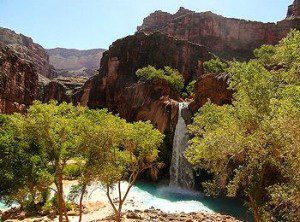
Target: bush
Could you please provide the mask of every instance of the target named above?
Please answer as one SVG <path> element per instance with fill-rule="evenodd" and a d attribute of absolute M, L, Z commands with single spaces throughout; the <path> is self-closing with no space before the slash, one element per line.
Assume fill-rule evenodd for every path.
<path fill-rule="evenodd" d="M 231 197 L 243 196 L 256 221 L 286 221 L 293 222 L 300 221 L 300 170 L 300 136 L 299 132 L 300 126 L 300 79 L 299 75 L 300 59 L 300 32 L 294 30 L 276 46 L 264 46 L 254 52 L 257 58 L 248 62 L 233 62 L 227 70 L 229 77 L 229 87 L 235 92 L 232 105 L 218 106 L 209 102 L 203 106 L 193 119 L 193 123 L 189 127 L 189 132 L 192 138 L 185 153 L 187 160 L 198 168 L 207 170 L 213 178 L 203 183 L 206 192 L 211 195 L 225 194 Z"/>
<path fill-rule="evenodd" d="M 190 94 L 188 95 L 192 95 L 194 93 L 196 80 L 191 81 L 189 84 L 188 84 L 186 88 L 188 93 Z"/>
<path fill-rule="evenodd" d="M 68 166 L 67 164 L 64 170 L 64 175 L 67 177 L 65 178 L 72 179 L 76 178 L 80 176 L 80 166 L 77 164 L 69 164 Z"/>
<path fill-rule="evenodd" d="M 162 69 L 157 69 L 154 67 L 149 65 L 149 66 L 137 70 L 136 75 L 140 80 L 144 81 L 148 81 L 154 79 L 165 79 L 174 91 L 180 92 L 184 87 L 184 80 L 182 75 L 177 70 L 167 66 Z"/>
<path fill-rule="evenodd" d="M 226 71 L 227 67 L 228 67 L 226 63 L 222 62 L 218 57 L 215 58 L 210 60 L 203 63 L 204 68 L 206 73 L 212 73 L 217 74 L 224 73 Z"/>

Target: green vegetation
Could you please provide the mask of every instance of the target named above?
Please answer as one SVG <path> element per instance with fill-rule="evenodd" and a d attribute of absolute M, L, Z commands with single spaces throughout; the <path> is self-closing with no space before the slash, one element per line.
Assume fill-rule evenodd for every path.
<path fill-rule="evenodd" d="M 253 213 L 256 222 L 261 221 L 300 221 L 300 136 L 299 132 L 300 124 L 300 32 L 294 30 L 276 46 L 263 46 L 255 51 L 256 59 L 245 63 L 233 62 L 228 70 L 230 77 L 230 88 L 235 91 L 233 105 L 218 106 L 209 102 L 201 108 L 194 119 L 194 123 L 189 127 L 189 131 L 193 136 L 185 155 L 193 165 L 206 170 L 212 174 L 212 179 L 204 183 L 207 193 L 213 195 L 224 193 L 230 196 L 243 196 Z"/>
<path fill-rule="evenodd" d="M 120 222 L 122 207 L 129 192 L 136 180 L 139 174 L 145 170 L 150 169 L 155 169 L 161 165 L 157 163 L 158 153 L 158 148 L 163 140 L 163 136 L 159 131 L 154 129 L 150 123 L 138 122 L 130 124 L 124 120 L 110 114 L 103 110 L 96 111 L 94 110 L 89 110 L 81 126 L 82 135 L 81 139 L 82 147 L 80 151 L 84 156 L 84 162 L 82 162 L 82 173 L 79 179 L 80 182 L 77 190 L 80 195 L 80 213 L 82 205 L 81 201 L 88 185 L 93 181 L 100 181 L 107 191 L 107 196 L 111 205 L 115 213 L 115 219 Z M 118 203 L 113 202 L 110 195 L 110 191 L 115 183 L 119 192 Z M 121 190 L 121 181 L 128 181 L 128 186 L 123 194 Z"/>
<path fill-rule="evenodd" d="M 204 68 L 206 73 L 220 74 L 226 72 L 228 65 L 220 60 L 217 56 L 216 58 L 210 60 L 203 63 Z"/>
<path fill-rule="evenodd" d="M 76 196 L 80 195 L 79 201 L 80 221 L 82 220 L 82 200 L 88 186 L 92 181 L 100 182 L 107 190 L 107 195 L 116 214 L 116 220 L 120 221 L 122 206 L 130 190 L 138 175 L 146 169 L 160 167 L 156 162 L 158 154 L 158 146 L 162 143 L 163 135 L 150 124 L 141 122 L 129 123 L 122 119 L 109 113 L 105 110 L 91 110 L 81 107 L 75 107 L 70 104 L 63 103 L 58 106 L 54 101 L 47 105 L 36 101 L 25 115 L 17 114 L 0 117 L 0 151 L 3 155 L 0 161 L 0 199 L 8 203 L 16 202 L 29 211 L 50 211 L 56 209 L 59 215 L 59 221 L 63 221 L 63 217 L 68 221 L 67 209 L 71 206 L 66 201 L 63 194 L 63 179 L 68 178 L 76 179 L 80 182 L 71 192 L 73 201 Z M 118 185 L 120 193 L 118 206 L 110 199 L 110 190 L 114 183 Z M 123 196 L 121 191 L 120 184 L 122 180 L 128 180 L 129 184 Z M 54 198 L 49 199 L 49 189 L 52 184 L 56 186 Z"/>
<path fill-rule="evenodd" d="M 167 66 L 162 69 L 157 69 L 154 67 L 149 65 L 149 66 L 140 69 L 136 71 L 136 75 L 140 80 L 145 81 L 151 80 L 154 79 L 162 79 L 166 80 L 171 87 L 173 89 L 178 92 L 182 92 L 181 91 L 184 87 L 184 80 L 182 75 L 178 71 Z"/>
<path fill-rule="evenodd" d="M 193 95 L 194 93 L 195 88 L 196 80 L 191 81 L 187 86 L 186 89 L 189 94 L 189 95 Z"/>

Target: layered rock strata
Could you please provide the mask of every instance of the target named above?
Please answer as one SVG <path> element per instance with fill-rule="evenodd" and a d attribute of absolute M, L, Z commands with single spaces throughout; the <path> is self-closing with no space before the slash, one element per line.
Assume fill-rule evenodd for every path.
<path fill-rule="evenodd" d="M 228 18 L 209 12 L 205 12 L 199 13 L 188 10 L 181 7 L 177 13 L 173 14 L 167 13 L 168 12 L 156 11 L 145 18 L 142 25 L 138 27 L 138 31 L 144 31 L 148 33 L 159 31 L 178 38 L 188 40 L 194 43 L 201 44 L 207 46 L 211 52 L 225 59 L 230 59 L 234 58 L 246 60 L 252 57 L 252 53 L 254 49 L 264 44 L 275 44 L 287 34 L 291 28 L 300 28 L 299 11 L 299 0 L 295 0 L 294 4 L 289 7 L 288 19 L 275 23 L 266 23 L 232 18 Z"/>

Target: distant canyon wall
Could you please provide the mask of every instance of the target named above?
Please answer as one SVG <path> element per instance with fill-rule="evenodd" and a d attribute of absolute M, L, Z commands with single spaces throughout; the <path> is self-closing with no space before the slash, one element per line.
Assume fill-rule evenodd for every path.
<path fill-rule="evenodd" d="M 296 0 L 292 6 L 289 6 L 288 18 L 277 23 L 265 23 L 253 21 L 249 21 L 240 19 L 228 18 L 209 12 L 197 13 L 181 7 L 175 14 L 159 11 L 154 12 L 144 19 L 143 24 L 137 28 L 139 31 L 143 31 L 149 33 L 159 31 L 180 39 L 188 40 L 194 43 L 201 44 L 207 46 L 211 52 L 225 59 L 234 59 L 247 60 L 253 56 L 253 50 L 264 44 L 269 44 L 274 45 L 288 33 L 291 28 L 300 28 L 299 7 L 299 1 Z"/>
<path fill-rule="evenodd" d="M 96 70 L 99 69 L 99 61 L 101 60 L 103 52 L 107 50 L 103 49 L 79 50 L 75 49 L 56 48 L 54 49 L 47 49 L 47 53 L 49 54 L 49 58 L 50 64 L 54 66 L 59 75 L 66 77 L 67 76 L 79 76 L 90 77 L 95 74 Z"/>

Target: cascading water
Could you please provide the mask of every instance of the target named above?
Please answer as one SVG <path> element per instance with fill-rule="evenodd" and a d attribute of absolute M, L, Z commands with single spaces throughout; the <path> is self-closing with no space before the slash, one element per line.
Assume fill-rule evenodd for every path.
<path fill-rule="evenodd" d="M 187 126 L 183 117 L 182 116 L 182 111 L 188 108 L 188 104 L 184 102 L 177 104 L 179 105 L 178 116 L 178 121 L 176 126 L 173 144 L 172 157 L 170 169 L 170 181 L 169 186 L 172 187 L 192 190 L 194 187 L 194 175 L 192 166 L 188 162 L 184 156 L 185 149 L 187 148 L 188 142 Z"/>

